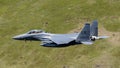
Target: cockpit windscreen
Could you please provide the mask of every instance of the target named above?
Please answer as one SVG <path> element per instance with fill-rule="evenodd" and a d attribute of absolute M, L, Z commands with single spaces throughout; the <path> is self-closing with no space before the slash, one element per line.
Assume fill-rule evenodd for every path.
<path fill-rule="evenodd" d="M 43 33 L 45 31 L 41 30 L 32 30 L 26 33 L 28 34 L 32 34 Z"/>

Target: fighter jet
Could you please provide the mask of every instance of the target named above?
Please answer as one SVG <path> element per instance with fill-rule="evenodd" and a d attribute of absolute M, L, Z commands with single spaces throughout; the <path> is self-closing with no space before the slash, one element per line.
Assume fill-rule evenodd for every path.
<path fill-rule="evenodd" d="M 94 41 L 100 39 L 108 38 L 108 36 L 98 36 L 98 23 L 95 19 L 95 21 L 93 21 L 91 25 L 88 23 L 85 24 L 81 31 L 82 32 L 77 33 L 65 34 L 56 34 L 48 33 L 42 30 L 32 30 L 24 34 L 18 35 L 13 37 L 13 39 L 18 40 L 23 40 L 27 41 L 28 40 L 33 41 L 31 40 L 36 41 L 41 41 L 42 45 L 41 43 L 40 45 L 48 47 L 60 47 L 72 45 L 78 44 L 82 44 L 89 45 L 93 44 Z"/>

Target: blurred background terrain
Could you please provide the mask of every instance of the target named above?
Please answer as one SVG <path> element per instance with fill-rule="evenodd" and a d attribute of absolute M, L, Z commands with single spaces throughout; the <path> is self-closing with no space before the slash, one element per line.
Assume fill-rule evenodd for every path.
<path fill-rule="evenodd" d="M 0 0 L 0 68 L 120 68 L 120 17 L 120 0 L 68 0 L 10 0 Z M 40 46 L 40 42 L 29 42 L 29 40 L 26 44 L 24 41 L 16 41 L 12 39 L 13 36 L 24 33 L 30 30 L 35 29 L 42 29 L 46 31 L 46 32 L 55 33 L 71 33 L 77 31 L 78 33 L 83 26 L 86 22 L 90 22 L 90 23 L 94 20 L 98 20 L 99 24 L 99 35 L 107 35 L 111 37 L 109 38 L 104 40 L 100 40 L 96 41 L 93 45 L 89 46 L 83 45 L 79 45 L 71 46 L 63 48 L 49 48 Z"/>

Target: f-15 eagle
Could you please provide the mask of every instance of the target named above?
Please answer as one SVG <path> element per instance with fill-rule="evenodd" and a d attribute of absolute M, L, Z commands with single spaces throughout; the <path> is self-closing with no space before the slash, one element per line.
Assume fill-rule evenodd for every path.
<path fill-rule="evenodd" d="M 71 45 L 80 44 L 90 45 L 93 44 L 93 41 L 100 39 L 108 38 L 108 36 L 98 36 L 98 23 L 95 19 L 95 21 L 93 21 L 91 25 L 88 23 L 85 24 L 81 31 L 82 32 L 77 33 L 65 34 L 59 34 L 47 33 L 42 30 L 32 30 L 24 34 L 18 35 L 13 37 L 13 39 L 18 40 L 23 40 L 27 41 L 28 40 L 33 41 L 31 40 L 36 41 L 40 41 L 43 43 L 39 45 L 50 47 L 58 47 Z"/>

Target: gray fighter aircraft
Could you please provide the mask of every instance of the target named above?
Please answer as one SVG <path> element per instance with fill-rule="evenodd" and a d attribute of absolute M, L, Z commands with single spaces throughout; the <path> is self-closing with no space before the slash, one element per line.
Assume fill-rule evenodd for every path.
<path fill-rule="evenodd" d="M 81 44 L 90 45 L 94 43 L 92 42 L 98 39 L 101 39 L 108 38 L 108 36 L 98 36 L 98 23 L 95 19 L 91 25 L 88 23 L 86 23 L 81 31 L 82 32 L 77 33 L 67 34 L 57 34 L 47 33 L 42 30 L 32 30 L 24 34 L 18 35 L 13 37 L 13 39 L 18 40 L 26 40 L 24 41 L 28 40 L 33 41 L 31 40 L 36 41 L 42 41 L 42 45 L 41 43 L 42 46 L 53 47 L 59 47 L 72 45 L 77 44 Z"/>

